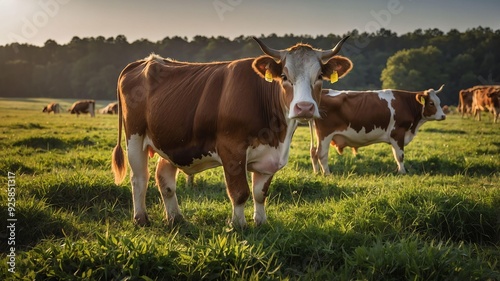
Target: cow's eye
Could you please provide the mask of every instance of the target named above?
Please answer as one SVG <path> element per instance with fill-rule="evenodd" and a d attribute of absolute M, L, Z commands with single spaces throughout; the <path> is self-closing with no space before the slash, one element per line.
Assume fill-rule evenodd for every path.
<path fill-rule="evenodd" d="M 288 79 L 286 75 L 285 74 L 281 74 L 281 77 L 283 81 L 287 81 Z"/>
<path fill-rule="evenodd" d="M 430 101 L 429 104 L 430 106 L 434 106 L 434 102 Z"/>

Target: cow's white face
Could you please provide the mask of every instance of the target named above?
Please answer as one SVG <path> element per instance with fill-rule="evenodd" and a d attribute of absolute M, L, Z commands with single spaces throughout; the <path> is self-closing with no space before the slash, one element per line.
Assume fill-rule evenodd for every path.
<path fill-rule="evenodd" d="M 442 91 L 444 85 L 438 90 L 430 89 L 425 91 L 423 95 L 416 95 L 419 102 L 423 103 L 422 115 L 425 120 L 436 120 L 440 121 L 446 119 L 446 116 L 440 104 L 440 100 L 437 94 Z"/>
<path fill-rule="evenodd" d="M 323 77 L 321 73 L 321 65 L 319 60 L 315 54 L 310 52 L 304 52 L 302 53 L 288 53 L 283 60 L 283 70 L 281 76 L 281 82 L 287 96 L 292 98 L 289 104 L 289 118 L 307 119 L 320 117 L 318 107 Z"/>
<path fill-rule="evenodd" d="M 303 121 L 314 118 L 320 118 L 318 107 L 320 101 L 323 79 L 329 80 L 333 72 L 337 72 L 338 78 L 342 77 L 350 71 L 352 67 L 352 62 L 348 59 L 340 56 L 336 56 L 346 38 L 344 38 L 333 50 L 327 51 L 322 51 L 314 49 L 309 45 L 305 44 L 298 44 L 285 50 L 278 51 L 267 47 L 260 40 L 256 39 L 262 50 L 269 56 L 262 56 L 254 60 L 253 67 L 256 72 L 268 81 L 274 80 L 280 83 L 284 91 L 286 104 L 288 105 L 288 118 L 293 119 L 299 119 Z M 328 61 L 323 63 L 324 58 Z"/>

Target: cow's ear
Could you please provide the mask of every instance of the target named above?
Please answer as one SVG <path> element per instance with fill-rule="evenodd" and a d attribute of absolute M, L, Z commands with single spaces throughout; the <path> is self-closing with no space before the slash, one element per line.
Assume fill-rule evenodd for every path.
<path fill-rule="evenodd" d="M 282 67 L 281 63 L 276 62 L 272 57 L 268 56 L 260 56 L 253 61 L 252 66 L 252 67 L 257 74 L 258 74 L 267 81 L 270 82 L 274 79 L 280 78 L 282 73 Z"/>
<path fill-rule="evenodd" d="M 425 105 L 425 94 L 417 94 L 416 97 L 417 103 L 418 101 L 421 105 Z"/>
<path fill-rule="evenodd" d="M 322 66 L 322 75 L 325 79 L 330 80 L 330 78 L 334 72 L 335 70 L 339 78 L 343 77 L 349 72 L 350 72 L 353 66 L 352 62 L 348 58 L 341 56 L 335 56 L 332 58 L 324 64 Z"/>

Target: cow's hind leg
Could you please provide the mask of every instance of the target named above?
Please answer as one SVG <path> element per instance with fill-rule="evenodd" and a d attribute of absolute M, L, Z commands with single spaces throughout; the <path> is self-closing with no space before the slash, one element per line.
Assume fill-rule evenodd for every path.
<path fill-rule="evenodd" d="M 252 175 L 253 194 L 254 206 L 254 218 L 253 216 L 254 221 L 257 226 L 262 224 L 266 222 L 267 220 L 265 209 L 265 202 L 267 194 L 268 189 L 273 176 L 268 174 L 262 174 L 255 171 Z"/>
<path fill-rule="evenodd" d="M 331 137 L 327 136 L 322 140 L 318 141 L 317 154 L 316 156 L 318 157 L 320 166 L 322 170 L 324 175 L 328 175 L 330 174 L 330 170 L 328 164 L 328 158 L 330 146 L 330 142 L 333 141 Z"/>
<path fill-rule="evenodd" d="M 141 226 L 149 225 L 149 221 L 146 210 L 146 194 L 149 175 L 147 164 L 148 164 L 148 159 L 147 150 L 143 150 L 143 137 L 139 135 L 132 135 L 127 143 L 127 149 L 128 159 L 131 169 L 130 178 L 131 180 L 135 223 Z"/>
<path fill-rule="evenodd" d="M 156 173 L 156 182 L 158 186 L 159 190 L 161 194 L 163 203 L 164 203 L 166 219 L 169 224 L 173 224 L 175 222 L 182 221 L 183 218 L 179 208 L 176 193 L 176 180 L 178 169 L 168 161 L 160 157 L 157 164 Z"/>

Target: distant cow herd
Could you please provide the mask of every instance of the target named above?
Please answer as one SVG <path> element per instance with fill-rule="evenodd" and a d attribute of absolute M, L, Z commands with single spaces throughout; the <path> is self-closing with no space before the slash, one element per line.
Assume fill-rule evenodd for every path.
<path fill-rule="evenodd" d="M 81 114 L 88 114 L 92 117 L 95 117 L 95 100 L 81 100 L 73 103 L 67 111 L 78 116 Z M 118 102 L 112 102 L 105 107 L 99 110 L 100 113 L 105 114 L 118 114 Z M 42 112 L 58 114 L 61 113 L 61 107 L 58 103 L 52 102 L 43 108 Z"/>
<path fill-rule="evenodd" d="M 404 149 L 426 121 L 445 120 L 450 108 L 441 105 L 438 95 L 445 87 L 414 92 L 392 89 L 364 91 L 340 91 L 323 88 L 323 80 L 334 82 L 348 74 L 353 66 L 350 59 L 337 55 L 347 37 L 330 50 L 320 50 L 301 43 L 286 49 L 279 50 L 269 47 L 258 39 L 254 38 L 264 54 L 260 57 L 213 63 L 193 63 L 181 62 L 154 55 L 131 63 L 123 69 L 118 79 L 117 100 L 98 111 L 103 114 L 118 114 L 118 141 L 112 153 L 112 168 L 117 185 L 125 178 L 129 162 L 135 222 L 141 226 L 149 223 L 145 199 L 149 176 L 147 159 L 155 154 L 159 155 L 155 177 L 163 200 L 167 222 L 173 222 L 182 219 L 176 193 L 176 178 L 179 170 L 183 171 L 191 182 L 195 173 L 222 165 L 228 195 L 232 204 L 232 224 L 245 227 L 244 204 L 253 195 L 254 209 L 253 220 L 257 226 L 267 221 L 264 205 L 269 186 L 274 174 L 287 164 L 292 137 L 299 123 L 309 123 L 311 135 L 310 154 L 314 172 L 329 175 L 328 156 L 330 144 L 341 154 L 345 147 L 351 147 L 356 154 L 358 148 L 376 143 L 390 143 L 398 167 L 397 172 L 405 175 Z M 490 111 L 496 124 L 500 113 L 500 86 L 477 86 L 459 91 L 458 113 L 480 119 L 482 111 Z M 71 114 L 88 114 L 95 116 L 95 100 L 82 100 L 74 103 L 68 110 Z M 52 103 L 43 108 L 43 112 L 61 113 L 60 104 Z M 120 143 L 123 136 L 126 140 L 127 156 Z M 247 171 L 252 174 L 251 192 L 247 179 Z"/>
<path fill-rule="evenodd" d="M 493 122 L 497 123 L 500 113 L 500 86 L 494 85 L 480 85 L 459 91 L 459 101 L 458 110 L 462 115 L 462 117 L 466 116 L 472 116 L 476 119 L 481 120 L 481 112 L 483 111 L 490 112 L 493 118 Z"/>

